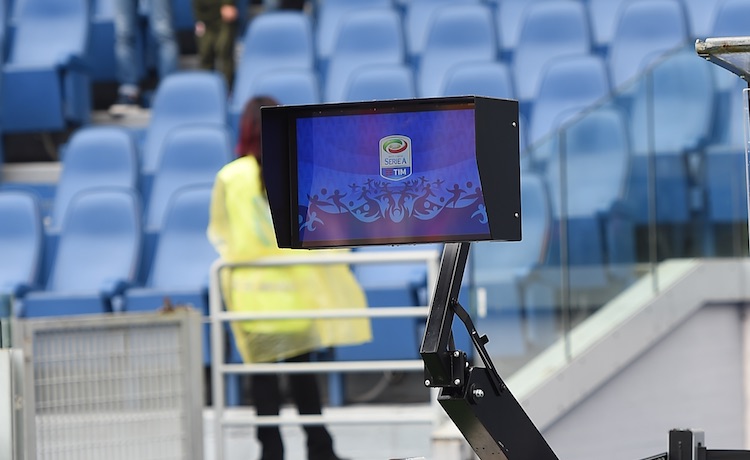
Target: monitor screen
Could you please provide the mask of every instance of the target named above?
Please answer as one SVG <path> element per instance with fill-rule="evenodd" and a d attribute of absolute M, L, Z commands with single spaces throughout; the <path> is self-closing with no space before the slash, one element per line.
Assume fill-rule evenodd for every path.
<path fill-rule="evenodd" d="M 520 196 L 518 142 L 518 106 L 516 101 L 466 96 L 455 97 L 290 106 L 263 107 L 262 112 L 262 156 L 264 177 L 279 247 L 314 248 L 520 239 Z"/>
<path fill-rule="evenodd" d="M 475 153 L 474 110 L 470 107 L 453 107 L 445 110 L 312 116 L 302 116 L 296 119 L 296 171 L 299 236 L 302 247 L 335 246 L 342 244 L 401 242 L 407 240 L 417 243 L 460 239 L 485 240 L 491 238 Z"/>

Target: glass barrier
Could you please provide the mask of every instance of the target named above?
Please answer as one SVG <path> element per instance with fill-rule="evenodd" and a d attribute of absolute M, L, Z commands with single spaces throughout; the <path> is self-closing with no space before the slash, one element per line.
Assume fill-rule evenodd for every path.
<path fill-rule="evenodd" d="M 743 98 L 744 81 L 698 57 L 692 46 L 661 57 L 639 77 L 591 107 L 570 107 L 555 119 L 558 127 L 522 152 L 522 194 L 523 242 L 473 243 L 468 272 L 473 311 L 480 334 L 487 334 L 490 340 L 487 347 L 501 375 L 506 377 L 556 342 L 555 350 L 569 358 L 575 345 L 568 332 L 640 280 L 640 288 L 658 294 L 666 281 L 660 279 L 660 264 L 667 260 L 703 257 L 745 257 L 748 253 L 748 233 L 745 148 L 742 130 L 746 120 Z M 533 111 L 542 106 L 537 103 L 522 111 L 522 120 L 535 120 Z"/>

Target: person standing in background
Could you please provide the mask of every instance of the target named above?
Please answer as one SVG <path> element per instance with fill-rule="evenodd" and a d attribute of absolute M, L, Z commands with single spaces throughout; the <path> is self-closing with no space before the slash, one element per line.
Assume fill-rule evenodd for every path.
<path fill-rule="evenodd" d="M 233 0 L 192 0 L 193 10 L 196 20 L 195 31 L 198 43 L 199 64 L 202 69 L 211 70 L 218 68 L 224 75 L 228 89 L 231 90 L 234 79 L 235 67 L 235 45 L 238 23 L 238 9 Z"/>
<path fill-rule="evenodd" d="M 137 62 L 139 55 L 136 48 L 138 44 L 139 0 L 112 0 L 114 9 L 115 41 L 115 54 L 117 70 L 117 79 L 119 84 L 117 101 L 109 108 L 110 115 L 116 117 L 127 115 L 139 111 L 142 105 L 139 82 L 141 62 Z M 179 50 L 174 29 L 171 0 L 143 0 L 145 9 L 148 14 L 148 20 L 149 30 L 157 45 L 157 69 L 159 81 L 167 76 L 178 69 Z"/>
<path fill-rule="evenodd" d="M 255 96 L 247 103 L 240 122 L 240 137 L 237 149 L 238 158 L 221 169 L 214 183 L 207 235 L 225 263 L 250 262 L 269 257 L 276 259 L 286 257 L 304 258 L 323 254 L 330 250 L 307 251 L 278 248 L 262 176 L 262 162 L 260 136 L 261 106 L 279 105 L 277 101 L 267 96 Z M 347 265 L 315 265 L 301 264 L 267 267 L 241 267 L 222 271 L 222 295 L 228 311 L 252 312 L 293 311 L 316 309 L 363 309 L 367 307 L 365 295 Z M 303 317 L 292 319 L 270 319 L 232 322 L 230 327 L 244 363 L 275 362 L 309 362 L 314 351 L 336 346 L 361 344 L 371 340 L 372 334 L 369 318 L 350 318 L 328 319 Z M 278 415 L 283 400 L 279 378 L 276 374 L 252 374 L 251 391 L 257 414 L 261 416 Z M 291 373 L 288 377 L 292 397 L 300 414 L 309 415 L 321 414 L 321 397 L 316 375 L 308 373 Z M 303 425 L 307 436 L 307 460 L 340 460 L 334 450 L 332 437 L 324 425 Z M 262 448 L 261 460 L 284 460 L 284 448 L 279 426 L 258 426 L 256 432 Z"/>

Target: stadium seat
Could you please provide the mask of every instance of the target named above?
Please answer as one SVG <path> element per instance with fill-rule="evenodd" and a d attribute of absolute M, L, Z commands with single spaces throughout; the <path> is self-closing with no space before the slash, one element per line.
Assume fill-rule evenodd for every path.
<path fill-rule="evenodd" d="M 573 56 L 556 58 L 548 62 L 541 71 L 539 90 L 531 109 L 529 141 L 534 147 L 535 162 L 544 164 L 549 154 L 549 149 L 538 143 L 586 109 L 605 99 L 610 94 L 611 88 L 606 65 L 603 59 L 592 53 Z"/>
<path fill-rule="evenodd" d="M 511 69 L 516 87 L 516 95 L 520 103 L 529 102 L 537 96 L 543 68 L 554 58 L 591 53 L 591 42 L 586 11 L 581 2 L 548 0 L 531 3 L 525 11 L 520 29 L 519 40 L 514 52 Z"/>
<path fill-rule="evenodd" d="M 628 189 L 628 201 L 634 212 L 636 223 L 644 228 L 649 222 L 652 211 L 662 235 L 661 252 L 666 258 L 685 255 L 691 241 L 698 242 L 687 233 L 691 230 L 689 223 L 704 208 L 701 198 L 705 192 L 701 177 L 700 162 L 704 149 L 710 138 L 713 118 L 715 93 L 710 89 L 714 86 L 711 64 L 701 59 L 695 59 L 694 50 L 687 49 L 668 57 L 643 76 L 633 91 L 633 101 L 629 116 L 630 139 L 633 156 Z"/>
<path fill-rule="evenodd" d="M 159 236 L 151 266 L 144 287 L 128 289 L 125 294 L 124 303 L 124 310 L 128 312 L 139 311 L 154 311 L 163 306 L 165 298 L 169 298 L 173 305 L 191 305 L 205 316 L 208 316 L 208 278 L 211 264 L 219 257 L 206 236 L 206 229 L 208 225 L 211 194 L 211 185 L 186 186 L 175 192 L 167 206 L 165 219 Z M 204 364 L 210 363 L 208 324 L 204 324 Z"/>
<path fill-rule="evenodd" d="M 389 8 L 395 10 L 393 0 L 360 0 L 356 1 L 346 0 L 327 0 L 318 4 L 317 17 L 315 23 L 314 33 L 315 55 L 317 59 L 322 66 L 322 72 L 325 77 L 326 72 L 325 68 L 328 60 L 334 51 L 339 30 L 344 23 L 343 17 L 351 12 L 376 8 Z"/>
<path fill-rule="evenodd" d="M 159 232 L 162 228 L 167 208 L 175 192 L 183 187 L 199 184 L 213 184 L 216 175 L 221 168 L 233 159 L 231 139 L 227 129 L 220 125 L 188 125 L 171 131 L 162 144 L 161 160 L 154 177 L 153 188 L 146 206 L 145 232 Z"/>
<path fill-rule="evenodd" d="M 621 9 L 628 0 L 588 0 L 586 4 L 591 25 L 592 43 L 594 51 L 601 56 L 606 56 L 611 42 L 616 30 Z"/>
<path fill-rule="evenodd" d="M 387 67 L 405 64 L 405 48 L 400 15 L 392 8 L 381 8 L 379 9 L 358 9 L 342 16 L 340 20 L 334 46 L 330 54 L 326 74 L 324 96 L 325 102 L 339 102 L 344 101 L 352 73 L 362 66 L 380 66 Z"/>
<path fill-rule="evenodd" d="M 91 47 L 89 63 L 93 82 L 115 82 L 117 78 L 115 51 L 114 9 L 112 0 L 91 0 Z M 142 54 L 138 59 L 139 75 L 143 73 Z M 136 52 L 142 52 L 140 44 L 136 46 Z"/>
<path fill-rule="evenodd" d="M 286 105 L 301 104 L 316 104 L 321 102 L 320 87 L 317 74 L 314 70 L 306 69 L 282 69 L 271 71 L 258 75 L 253 86 L 253 92 L 249 97 L 260 96 L 270 96 L 277 100 L 280 104 Z"/>
<path fill-rule="evenodd" d="M 499 48 L 504 61 L 509 61 L 512 59 L 516 45 L 518 47 L 521 25 L 524 20 L 527 7 L 540 0 L 492 0 L 495 4 L 495 18 Z"/>
<path fill-rule="evenodd" d="M 633 236 L 634 227 L 632 214 L 626 205 L 625 196 L 630 160 L 628 134 L 622 109 L 606 106 L 587 113 L 564 129 L 553 155 L 549 160 L 544 177 L 550 191 L 553 227 L 548 264 L 566 269 L 570 291 L 596 302 L 598 294 L 607 299 L 607 293 L 615 292 L 633 279 L 632 268 L 636 258 Z"/>
<path fill-rule="evenodd" d="M 488 6 L 474 3 L 461 3 L 441 6 L 434 14 L 420 61 L 417 76 L 417 94 L 422 97 L 438 96 L 443 88 L 445 76 L 454 65 L 472 62 L 489 62 L 497 59 L 497 42 L 491 14 Z"/>
<path fill-rule="evenodd" d="M 91 109 L 90 74 L 86 66 L 90 25 L 88 0 L 25 0 L 18 5 L 13 41 L 10 46 L 8 57 L 3 66 L 2 85 L 2 105 L 0 113 L 0 123 L 5 133 L 40 132 L 61 132 L 72 126 L 86 125 L 89 121 Z"/>
<path fill-rule="evenodd" d="M 416 92 L 412 68 L 405 65 L 362 67 L 352 73 L 345 97 L 345 101 L 357 101 L 416 98 Z"/>
<path fill-rule="evenodd" d="M 411 65 L 414 67 L 418 66 L 420 57 L 423 51 L 435 12 L 441 7 L 447 4 L 461 3 L 454 0 L 409 0 L 405 7 L 405 11 L 403 15 L 406 47 L 407 55 Z M 478 0 L 462 0 L 465 2 L 475 2 Z"/>
<path fill-rule="evenodd" d="M 119 310 L 121 306 L 121 296 L 125 289 L 135 282 L 141 246 L 141 211 L 139 199 L 132 190 L 113 188 L 100 188 L 79 193 L 70 205 L 61 230 L 59 242 L 50 274 L 42 290 L 30 292 L 17 301 L 17 314 L 21 317 L 33 317 L 104 313 Z"/>
<path fill-rule="evenodd" d="M 667 52 L 683 46 L 688 42 L 688 29 L 683 7 L 679 0 L 629 0 L 620 11 L 618 24 L 611 42 L 607 58 L 613 89 L 619 90 L 628 82 L 644 71 L 658 58 Z"/>
<path fill-rule="evenodd" d="M 227 91 L 223 77 L 214 72 L 193 70 L 180 72 L 170 75 L 160 82 L 155 95 L 151 111 L 151 116 L 140 151 L 141 185 L 144 200 L 148 200 L 151 188 L 151 178 L 159 166 L 165 140 L 173 129 L 186 125 L 204 124 L 213 125 L 227 125 Z"/>
<path fill-rule="evenodd" d="M 521 187 L 523 239 L 518 242 L 478 242 L 472 244 L 469 262 L 475 298 L 484 303 L 477 312 L 476 324 L 480 332 L 491 331 L 493 339 L 486 346 L 492 358 L 500 358 L 523 355 L 533 343 L 550 342 L 555 338 L 552 293 L 548 286 L 546 291 L 548 301 L 530 304 L 527 293 L 532 287 L 532 281 L 543 267 L 549 242 L 551 219 L 548 192 L 543 180 L 537 174 L 522 170 Z M 543 285 L 534 285 L 534 289 L 541 295 Z"/>
<path fill-rule="evenodd" d="M 238 59 L 230 110 L 233 124 L 241 113 L 247 100 L 256 92 L 254 85 L 258 76 L 281 69 L 288 70 L 292 69 L 315 70 L 315 53 L 311 20 L 305 13 L 297 11 L 268 11 L 257 16 L 250 22 L 242 39 L 242 51 Z"/>
<path fill-rule="evenodd" d="M 688 26 L 689 35 L 693 41 L 698 38 L 703 39 L 710 37 L 712 26 L 720 1 L 686 0 L 681 0 L 685 8 Z"/>
<path fill-rule="evenodd" d="M 0 255 L 0 295 L 22 296 L 31 289 L 38 288 L 43 251 L 43 231 L 38 199 L 33 194 L 14 190 L 0 191 Z"/>
<path fill-rule="evenodd" d="M 109 186 L 119 187 L 137 190 L 139 170 L 135 145 L 130 133 L 123 128 L 112 126 L 93 126 L 80 129 L 74 133 L 65 147 L 61 160 L 61 174 L 58 180 L 48 228 L 51 233 L 59 230 L 70 203 L 77 194 L 88 189 Z"/>
<path fill-rule="evenodd" d="M 492 62 L 481 62 L 460 64 L 451 68 L 447 73 L 445 79 L 445 84 L 441 92 L 442 96 L 474 95 L 510 99 L 514 99 L 515 91 L 510 72 L 506 64 L 498 61 Z"/>

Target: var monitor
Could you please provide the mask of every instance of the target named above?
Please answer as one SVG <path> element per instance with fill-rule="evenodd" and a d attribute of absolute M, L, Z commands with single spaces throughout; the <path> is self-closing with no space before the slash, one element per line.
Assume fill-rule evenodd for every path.
<path fill-rule="evenodd" d="M 518 105 L 516 101 L 470 96 L 270 107 L 262 107 L 262 154 L 263 172 L 279 247 L 308 249 L 373 245 L 497 240 L 516 241 L 521 239 Z"/>

